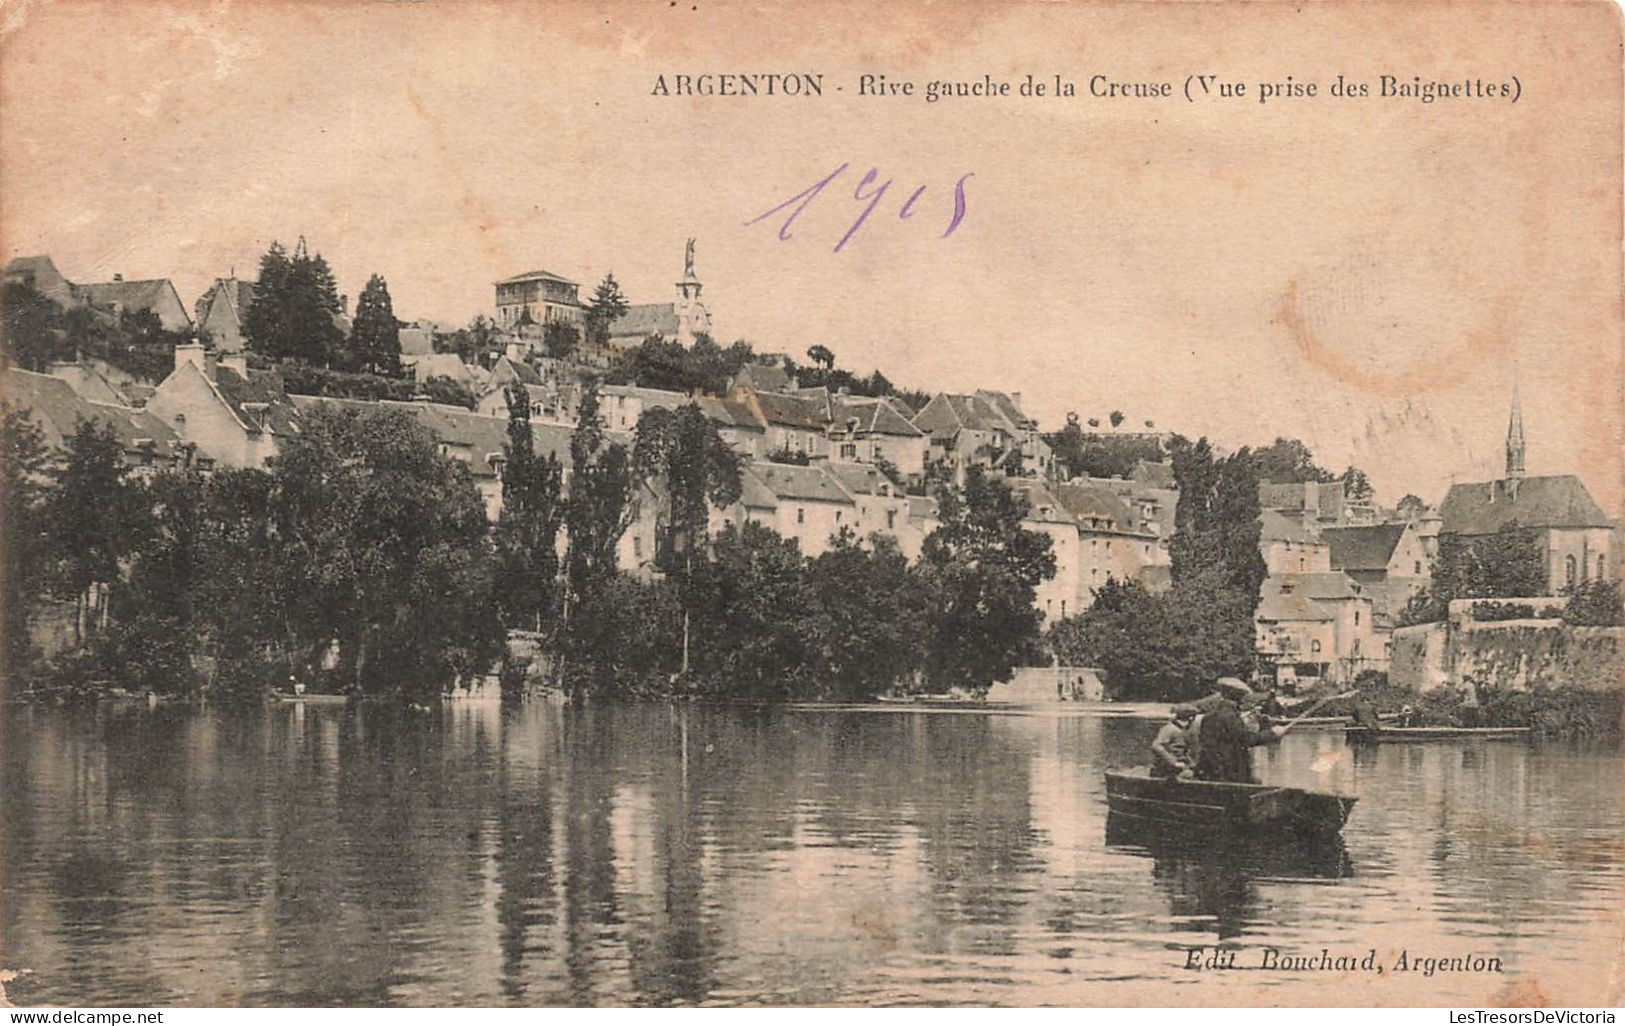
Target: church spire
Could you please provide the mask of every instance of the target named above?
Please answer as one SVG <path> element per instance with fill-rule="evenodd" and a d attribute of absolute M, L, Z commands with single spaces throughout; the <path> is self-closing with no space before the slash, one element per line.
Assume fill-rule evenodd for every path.
<path fill-rule="evenodd" d="M 1525 443 L 1518 388 L 1515 382 L 1506 443 L 1506 479 L 1511 480 L 1522 479 L 1525 469 Z"/>

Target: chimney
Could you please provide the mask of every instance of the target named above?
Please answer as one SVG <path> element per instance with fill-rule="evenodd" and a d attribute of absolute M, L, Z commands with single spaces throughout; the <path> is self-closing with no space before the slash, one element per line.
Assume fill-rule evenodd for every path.
<path fill-rule="evenodd" d="M 178 370 L 183 366 L 189 363 L 194 365 L 207 374 L 209 369 L 207 363 L 205 347 L 200 343 L 193 343 L 178 344 L 174 351 L 174 369 Z"/>
<path fill-rule="evenodd" d="M 124 281 L 122 273 L 115 273 L 112 277 L 113 282 L 120 282 Z"/>
<path fill-rule="evenodd" d="M 1022 404 L 1022 393 L 1019 391 L 1014 391 L 1009 393 L 1013 405 L 1019 410 Z"/>

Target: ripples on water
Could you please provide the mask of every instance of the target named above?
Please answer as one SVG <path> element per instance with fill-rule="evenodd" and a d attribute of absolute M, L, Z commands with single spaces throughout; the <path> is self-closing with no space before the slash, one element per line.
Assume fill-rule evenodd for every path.
<path fill-rule="evenodd" d="M 11 707 L 4 716 L 2 967 L 31 970 L 7 988 L 17 1003 L 391 1005 L 771 1004 L 1482 1003 L 1528 976 L 1565 1004 L 1601 1004 L 1617 948 L 1622 886 L 1619 752 L 1492 743 L 1344 748 L 1340 734 L 1297 734 L 1257 757 L 1262 778 L 1359 795 L 1342 843 L 1310 849 L 1274 844 L 1227 846 L 1136 831 L 1106 817 L 1102 769 L 1139 762 L 1158 723 L 1149 719 L 883 711 L 755 711 L 657 706 L 576 710 L 539 702 L 514 712 L 470 703 L 427 714 L 284 705 L 253 713 L 109 708 L 83 713 Z M 1234 947 L 1239 965 L 1256 964 L 1265 946 L 1297 954 L 1365 952 L 1501 957 L 1505 976 L 1304 976 L 1184 971 L 1188 947 Z"/>

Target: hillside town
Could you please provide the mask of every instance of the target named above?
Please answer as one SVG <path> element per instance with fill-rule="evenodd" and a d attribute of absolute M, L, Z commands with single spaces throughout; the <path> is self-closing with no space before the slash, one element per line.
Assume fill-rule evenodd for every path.
<path fill-rule="evenodd" d="M 1182 502 L 1174 431 L 1128 425 L 1121 412 L 1046 429 L 1024 410 L 1020 391 L 908 393 L 878 374 L 863 379 L 835 367 L 834 353 L 814 346 L 804 367 L 788 354 L 716 345 L 691 239 L 669 300 L 630 304 L 609 275 L 589 299 L 576 281 L 539 269 L 494 282 L 491 308 L 465 328 L 397 318 L 381 278 L 375 278 L 353 312 L 346 296 L 318 315 L 333 340 L 360 339 L 366 324 L 383 324 L 372 347 L 342 370 L 255 347 L 266 284 L 227 274 L 187 305 L 168 279 L 71 282 L 47 254 L 14 258 L 4 268 L 8 313 L 4 401 L 33 422 L 59 469 L 82 424 L 112 434 L 133 481 L 180 469 L 204 475 L 270 466 L 323 410 L 389 410 L 404 414 L 432 436 L 439 453 L 465 466 L 491 525 L 502 521 L 516 401 L 523 404 L 535 457 L 556 460 L 568 493 L 573 444 L 589 408 L 604 438 L 629 448 L 653 412 L 694 410 L 736 457 L 739 484 L 706 508 L 707 536 L 751 525 L 766 527 L 813 561 L 849 539 L 885 538 L 912 565 L 943 524 L 941 492 L 975 478 L 1001 481 L 1019 505 L 1021 529 L 1046 538 L 1054 566 L 1030 590 L 1040 633 L 1085 615 L 1108 586 L 1132 585 L 1152 597 L 1173 588 Z M 1474 602 L 1527 599 L 1526 615 L 1497 618 L 1557 629 L 1563 598 L 1619 580 L 1620 531 L 1576 475 L 1526 476 L 1525 433 L 1517 394 L 1510 396 L 1504 476 L 1496 480 L 1454 483 L 1444 496 L 1413 496 L 1384 506 L 1356 468 L 1334 477 L 1286 438 L 1258 450 L 1255 521 L 1263 573 L 1252 614 L 1254 677 L 1285 689 L 1393 673 L 1417 687 L 1461 682 L 1443 663 L 1446 642 L 1416 633 L 1470 622 Z M 671 475 L 642 477 L 613 544 L 617 571 L 647 582 L 665 574 L 675 527 Z M 1539 566 L 1521 586 L 1437 581 L 1443 559 L 1460 578 L 1462 553 L 1514 531 L 1527 535 Z M 85 636 L 85 605 L 36 617 L 32 642 L 48 656 Z M 1048 647 L 1022 661 L 1067 675 L 1080 657 L 1051 635 Z M 302 240 L 291 259 L 272 253 L 264 268 L 313 261 Z M 52 326 L 31 343 L 27 319 L 41 306 Z M 1525 657 L 1521 683 L 1541 677 Z"/>

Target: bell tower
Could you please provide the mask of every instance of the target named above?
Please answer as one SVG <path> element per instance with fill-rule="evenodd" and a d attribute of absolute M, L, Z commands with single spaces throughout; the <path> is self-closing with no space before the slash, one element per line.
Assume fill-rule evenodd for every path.
<path fill-rule="evenodd" d="M 1505 477 L 1509 482 L 1520 480 L 1525 474 L 1525 442 L 1518 389 L 1515 383 L 1506 442 L 1506 464 Z"/>
<path fill-rule="evenodd" d="M 709 314 L 700 297 L 702 286 L 694 270 L 695 239 L 691 237 L 686 242 L 683 277 L 676 283 L 678 298 L 675 307 L 678 320 L 678 342 L 684 346 L 691 346 L 698 335 L 709 335 L 711 330 Z"/>

